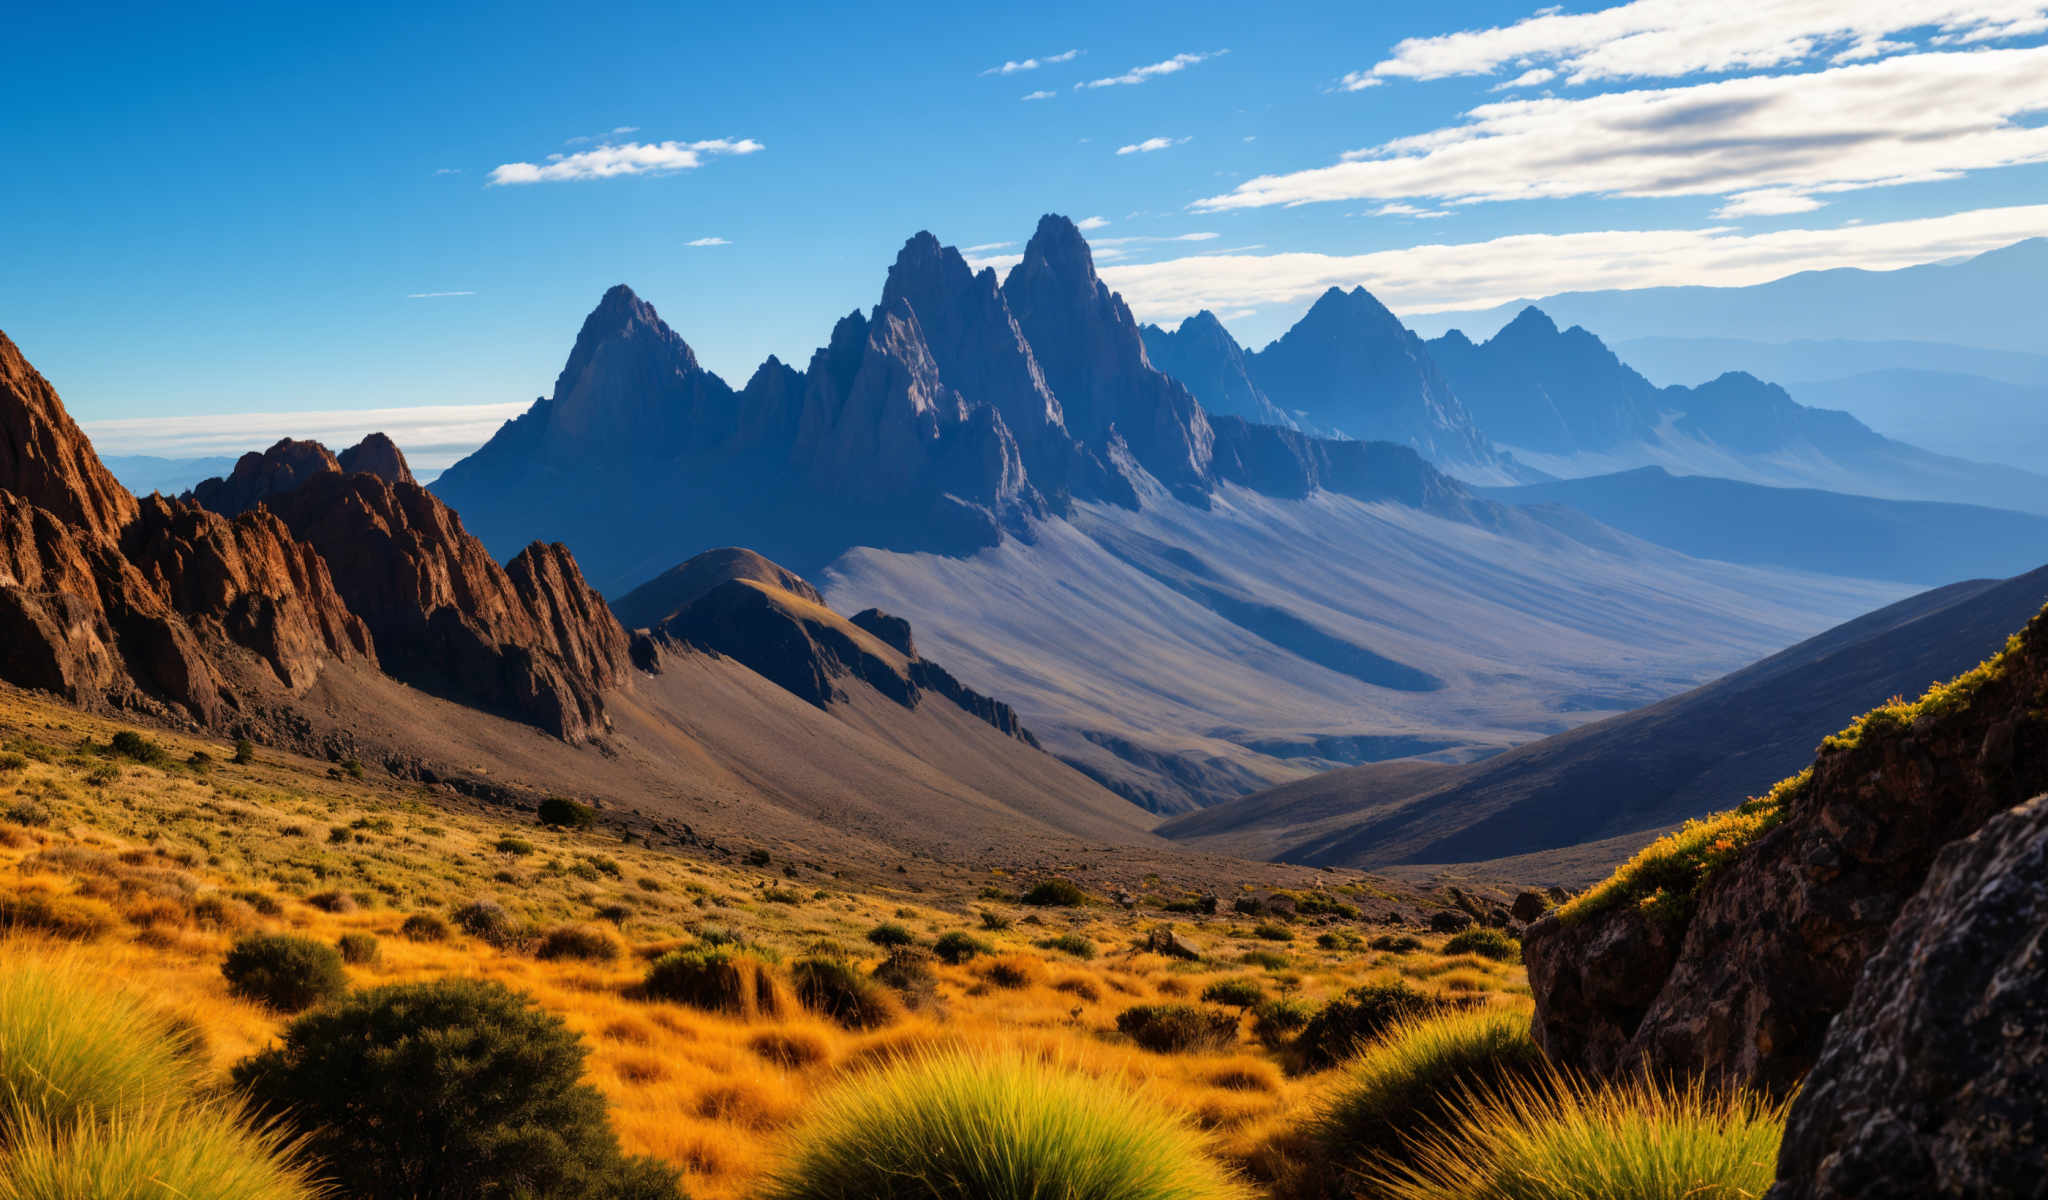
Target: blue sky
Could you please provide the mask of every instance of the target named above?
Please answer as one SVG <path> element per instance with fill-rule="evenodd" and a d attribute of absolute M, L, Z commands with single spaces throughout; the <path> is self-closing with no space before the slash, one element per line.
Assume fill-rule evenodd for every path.
<path fill-rule="evenodd" d="M 1152 320 L 1213 306 L 1249 344 L 1275 337 L 1329 283 L 1366 283 L 1401 311 L 1474 307 L 1570 287 L 1756 281 L 1808 266 L 1895 266 L 1981 250 L 2048 229 L 2048 1 L 1764 2 L 1741 8 L 1640 0 L 1539 13 L 1535 4 L 1380 5 L 1352 3 L 963 6 L 438 6 L 184 8 L 106 15 L 51 5 L 12 14 L 10 70 L 0 82 L 9 186 L 0 192 L 0 322 L 108 448 L 197 450 L 268 439 L 276 424 L 235 414 L 521 404 L 549 390 L 583 315 L 611 283 L 630 282 L 735 386 L 770 352 L 801 365 L 840 314 L 872 304 L 897 246 L 921 227 L 1000 266 L 1045 210 L 1091 219 L 1104 273 Z M 458 409 L 434 417 L 442 434 L 499 411 Z"/>

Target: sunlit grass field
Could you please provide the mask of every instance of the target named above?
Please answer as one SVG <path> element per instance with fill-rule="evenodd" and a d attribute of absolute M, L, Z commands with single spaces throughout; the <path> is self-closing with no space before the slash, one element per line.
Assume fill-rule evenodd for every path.
<path fill-rule="evenodd" d="M 1472 1011 L 1524 1020 L 1529 1000 L 1521 966 L 1494 955 L 1442 953 L 1446 937 L 1418 932 L 1402 949 L 1373 949 L 1391 930 L 1349 917 L 1341 888 L 1306 896 L 1223 895 L 1214 915 L 1184 896 L 1148 897 L 1133 910 L 1087 898 L 1081 905 L 1023 903 L 1037 881 L 989 872 L 950 892 L 884 883 L 843 884 L 826 869 L 739 848 L 725 857 L 653 848 L 607 824 L 584 830 L 544 827 L 534 814 L 436 794 L 369 772 L 260 750 L 237 764 L 234 744 L 151 731 L 124 754 L 110 748 L 122 724 L 12 693 L 0 697 L 0 919 L 9 929 L 2 956 L 18 962 L 67 943 L 95 970 L 157 1008 L 191 1040 L 200 1069 L 221 1080 L 230 1065 L 271 1043 L 286 1017 L 231 994 L 220 964 L 237 937 L 260 929 L 353 944 L 346 979 L 351 988 L 451 976 L 502 981 L 564 1018 L 589 1046 L 588 1077 L 606 1096 L 624 1149 L 677 1164 L 693 1197 L 755 1195 L 790 1156 L 795 1129 L 834 1110 L 828 1100 L 870 1067 L 963 1051 L 973 1060 L 1052 1063 L 1170 1119 L 1243 1185 L 1266 1188 L 1289 1168 L 1288 1132 L 1321 1106 L 1342 1072 L 1308 1071 L 1286 1052 L 1281 1019 L 1363 986 L 1400 984 Z M 664 954 L 712 942 L 741 948 L 763 973 L 766 1003 L 719 1013 L 655 997 L 648 968 Z M 963 947 L 961 961 L 933 958 L 928 982 L 884 989 L 869 1011 L 832 1009 L 812 961 L 847 963 L 864 979 L 904 937 L 922 946 Z M 1146 1049 L 1118 1020 L 1139 1006 L 1193 1009 L 1203 1034 L 1184 1049 Z M 1152 930 L 1169 924 L 1202 954 L 1194 962 L 1146 950 Z M 1071 900 L 1056 886 L 1033 899 Z"/>

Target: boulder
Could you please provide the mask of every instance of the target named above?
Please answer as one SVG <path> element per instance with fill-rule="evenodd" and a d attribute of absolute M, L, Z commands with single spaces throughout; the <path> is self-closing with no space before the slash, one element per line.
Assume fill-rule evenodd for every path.
<path fill-rule="evenodd" d="M 1432 913 L 1429 920 L 1430 930 L 1440 933 L 1456 933 L 1469 928 L 1475 924 L 1475 918 L 1470 914 L 1460 910 L 1446 909 Z"/>
<path fill-rule="evenodd" d="M 1526 890 L 1519 893 L 1510 906 L 1509 913 L 1513 920 L 1525 924 L 1532 923 L 1553 907 L 1550 899 L 1540 892 Z"/>
<path fill-rule="evenodd" d="M 1186 961 L 1196 961 L 1202 957 L 1201 949 L 1169 926 L 1159 926 L 1151 930 L 1146 941 L 1146 949 L 1151 952 Z"/>
<path fill-rule="evenodd" d="M 1865 968 L 1847 1009 L 1833 1022 L 1814 1068 L 1789 1114 L 1772 1200 L 1908 1200 L 1945 1195 L 1992 1200 L 2048 1195 L 2048 934 L 2048 797 L 2039 797 L 1989 821 L 1978 833 L 1943 850 L 1921 889 L 1894 922 L 1887 943 Z"/>

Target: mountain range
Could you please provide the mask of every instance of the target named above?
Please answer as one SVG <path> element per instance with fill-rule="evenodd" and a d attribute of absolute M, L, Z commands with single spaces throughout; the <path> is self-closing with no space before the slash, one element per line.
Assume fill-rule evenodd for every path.
<path fill-rule="evenodd" d="M 770 359 L 737 391 L 699 366 L 687 343 L 630 290 L 614 288 L 585 322 L 553 391 L 433 485 L 499 553 L 537 537 L 568 543 L 605 593 L 618 598 L 682 559 L 718 546 L 745 545 L 813 580 L 840 612 L 880 607 L 911 619 L 935 654 L 972 687 L 1010 703 L 1047 748 L 1122 795 L 1159 812 L 1181 810 L 1347 763 L 1419 753 L 1467 759 L 1681 690 L 1903 592 L 1897 585 L 1701 562 L 1632 538 L 1572 512 L 1515 508 L 1478 497 L 1430 456 L 1506 474 L 1514 468 L 1478 431 L 1425 346 L 1364 291 L 1331 293 L 1293 336 L 1246 357 L 1212 319 L 1167 334 L 1143 330 L 1097 276 L 1084 238 L 1066 218 L 1046 217 L 1005 280 L 921 233 L 904 244 L 872 310 L 847 315 L 801 371 Z M 1152 344 L 1189 374 L 1226 388 L 1218 410 L 1153 362 Z M 1255 421 L 1281 408 L 1296 427 Z"/>

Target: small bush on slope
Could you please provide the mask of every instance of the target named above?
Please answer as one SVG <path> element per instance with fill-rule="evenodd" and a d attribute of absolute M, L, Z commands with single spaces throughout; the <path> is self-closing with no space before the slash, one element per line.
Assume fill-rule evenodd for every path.
<path fill-rule="evenodd" d="M 305 1135 L 307 1147 L 344 1194 L 450 1200 L 544 1196 L 562 1200 L 674 1197 L 677 1192 L 672 1172 L 622 1154 L 599 1092 L 581 1080 L 586 1048 L 559 1018 L 533 1007 L 523 996 L 495 983 L 457 979 L 373 988 L 301 1017 L 286 1028 L 279 1045 L 238 1063 L 233 1078 L 264 1111 L 290 1121 Z"/>
<path fill-rule="evenodd" d="M 1519 962 L 1521 958 L 1521 945 L 1514 938 L 1497 929 L 1475 927 L 1456 934 L 1447 941 L 1442 950 L 1443 955 L 1472 954 L 1499 962 Z"/>
<path fill-rule="evenodd" d="M 304 936 L 254 932 L 238 939 L 223 960 L 221 971 L 232 993 L 282 1012 L 296 1012 L 340 994 L 348 986 L 340 950 Z"/>
<path fill-rule="evenodd" d="M 1328 1002 L 1307 1022 L 1292 1044 L 1292 1054 L 1301 1070 L 1312 1071 L 1325 1069 L 1347 1059 L 1398 1022 L 1438 1013 L 1457 1004 L 1413 988 L 1402 982 L 1360 986 Z"/>
<path fill-rule="evenodd" d="M 850 1029 L 872 1029 L 887 1024 L 897 1016 L 898 1008 L 884 985 L 862 973 L 858 967 L 842 959 L 826 956 L 814 956 L 797 961 L 792 968 L 792 979 L 797 997 L 804 1006 Z"/>
<path fill-rule="evenodd" d="M 1087 904 L 1090 898 L 1086 892 L 1071 881 L 1060 877 L 1049 877 L 1032 886 L 1021 898 L 1021 902 L 1028 905 L 1046 907 L 1075 907 Z"/>
<path fill-rule="evenodd" d="M 1401 1158 L 1411 1138 L 1436 1131 L 1473 1096 L 1497 1097 L 1509 1082 L 1536 1079 L 1546 1062 L 1528 1033 L 1528 1016 L 1513 1012 L 1471 1012 L 1430 1018 L 1399 1024 L 1343 1068 L 1342 1077 L 1318 1109 L 1290 1139 L 1301 1143 L 1292 1157 L 1298 1166 L 1286 1192 L 1295 1196 L 1344 1195 L 1355 1172 Z"/>
<path fill-rule="evenodd" d="M 1567 1077 L 1544 1076 L 1534 1083 L 1509 1083 L 1497 1097 L 1467 1097 L 1458 1103 L 1444 1128 L 1411 1140 L 1408 1163 L 1388 1163 L 1365 1173 L 1366 1187 L 1393 1200 L 1551 1200 L 1563 1196 L 1581 1200 L 1755 1200 L 1773 1184 L 1786 1103 L 1773 1103 L 1745 1091 L 1711 1091 L 1698 1082 L 1677 1090 L 1642 1082 L 1602 1089 Z"/>
<path fill-rule="evenodd" d="M 1145 1049 L 1160 1053 L 1176 1053 L 1220 1050 L 1235 1044 L 1238 1036 L 1238 1020 L 1234 1014 L 1185 1004 L 1139 1005 L 1125 1010 L 1117 1018 L 1117 1030 Z"/>
<path fill-rule="evenodd" d="M 754 953 L 735 946 L 703 946 L 668 952 L 648 968 L 642 988 L 650 998 L 685 1004 L 705 1011 L 722 1012 L 745 1018 L 780 1016 L 785 1007 L 783 991 L 774 978 L 769 962 Z"/>
<path fill-rule="evenodd" d="M 772 1172 L 763 1200 L 1045 1200 L 1241 1200 L 1246 1195 L 1206 1153 L 1198 1136 L 1123 1089 L 1012 1055 L 995 1057 L 954 1054 L 920 1060 L 863 1076 L 823 1098 L 790 1142 L 791 1156 Z"/>

